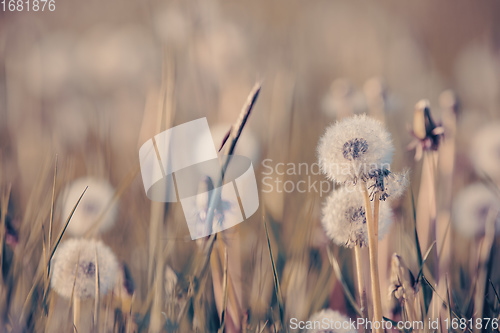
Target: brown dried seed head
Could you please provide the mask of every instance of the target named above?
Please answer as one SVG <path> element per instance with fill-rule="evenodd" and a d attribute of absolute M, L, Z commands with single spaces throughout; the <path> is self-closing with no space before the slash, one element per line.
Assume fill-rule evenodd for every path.
<path fill-rule="evenodd" d="M 422 140 L 426 138 L 427 134 L 426 121 L 426 113 L 429 113 L 429 101 L 424 99 L 418 102 L 415 107 L 413 123 L 413 130 L 414 134 L 417 138 Z"/>

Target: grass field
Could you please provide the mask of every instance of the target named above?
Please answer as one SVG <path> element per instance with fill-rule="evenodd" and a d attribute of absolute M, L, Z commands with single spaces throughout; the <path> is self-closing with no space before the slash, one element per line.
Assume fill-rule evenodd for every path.
<path fill-rule="evenodd" d="M 346 321 L 384 322 L 384 328 L 373 328 L 373 332 L 498 332 L 500 313 L 500 279 L 498 239 L 500 232 L 500 5 L 494 1 L 350 1 L 145 1 L 121 0 L 74 2 L 52 0 L 41 10 L 43 2 L 6 0 L 0 7 L 0 332 L 370 332 L 375 325 L 335 326 Z M 205 116 L 224 171 L 232 163 L 227 154 L 243 155 L 253 162 L 260 207 L 243 222 L 220 232 L 193 240 L 181 203 L 150 201 L 145 191 L 139 157 L 139 147 L 160 132 Z M 195 202 L 203 231 L 229 223 L 244 205 L 207 194 Z M 185 138 L 184 158 L 197 155 L 207 145 L 199 132 Z M 215 178 L 192 179 L 199 195 L 218 185 Z"/>

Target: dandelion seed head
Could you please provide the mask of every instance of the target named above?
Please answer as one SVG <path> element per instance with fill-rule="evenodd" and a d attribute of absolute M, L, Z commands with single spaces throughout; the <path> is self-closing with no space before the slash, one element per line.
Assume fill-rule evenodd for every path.
<path fill-rule="evenodd" d="M 401 173 L 390 173 L 387 177 L 385 182 L 386 186 L 385 191 L 386 195 L 393 198 L 398 198 L 402 196 L 406 191 L 408 187 L 409 183 L 409 171 L 407 170 Z"/>
<path fill-rule="evenodd" d="M 488 219 L 495 218 L 495 233 L 500 235 L 500 199 L 496 196 L 494 192 L 485 185 L 481 183 L 475 183 L 465 188 L 458 194 L 453 203 L 452 211 L 453 217 L 453 224 L 456 230 L 463 236 L 467 238 L 484 236 Z"/>
<path fill-rule="evenodd" d="M 51 273 L 52 271 L 51 288 L 64 298 L 70 298 L 74 289 L 74 296 L 80 298 L 90 298 L 95 296 L 96 276 L 97 270 L 99 273 L 99 291 L 102 295 L 106 294 L 114 288 L 117 278 L 116 274 L 120 267 L 116 258 L 111 249 L 98 240 L 78 239 L 71 239 L 60 244 L 55 252 L 54 256 L 51 261 Z M 96 260 L 96 251 L 97 253 L 97 263 Z"/>
<path fill-rule="evenodd" d="M 470 157 L 473 165 L 477 173 L 481 175 L 485 174 L 492 179 L 496 181 L 500 181 L 500 123 L 496 122 L 485 126 L 475 135 L 472 141 Z"/>
<path fill-rule="evenodd" d="M 327 235 L 334 243 L 351 248 L 357 245 L 364 247 L 368 244 L 368 234 L 363 196 L 357 189 L 349 187 L 342 188 L 331 193 L 328 197 L 322 209 L 322 225 Z M 382 239 L 387 232 L 392 222 L 392 211 L 387 203 L 380 203 L 379 228 L 379 238 Z"/>
<path fill-rule="evenodd" d="M 344 143 L 343 148 L 343 154 L 344 158 L 350 161 L 352 161 L 358 159 L 364 154 L 367 152 L 368 148 L 368 144 L 366 140 L 362 138 L 355 138 Z"/>
<path fill-rule="evenodd" d="M 355 182 L 359 179 L 367 179 L 376 170 L 390 167 L 391 162 L 394 149 L 390 135 L 379 121 L 364 115 L 360 115 L 344 119 L 337 122 L 328 128 L 320 140 L 318 147 L 318 154 L 319 162 L 322 172 L 326 174 L 328 178 L 338 183 Z"/>
<path fill-rule="evenodd" d="M 378 192 L 380 196 L 380 199 L 384 201 L 388 198 L 392 199 L 396 199 L 402 197 L 406 191 L 409 184 L 409 171 L 407 170 L 400 173 L 394 173 L 390 172 L 387 174 L 382 176 L 381 180 L 373 176 L 367 183 L 368 188 L 373 194 Z"/>
<path fill-rule="evenodd" d="M 324 309 L 320 311 L 313 314 L 309 320 L 314 325 L 319 326 L 307 330 L 308 333 L 357 333 L 357 330 L 353 329 L 347 329 L 343 328 L 337 329 L 335 328 L 336 322 L 338 326 L 342 327 L 345 325 L 341 325 L 345 322 L 350 323 L 350 318 L 344 315 L 337 311 L 329 309 Z M 349 327 L 349 324 L 344 326 Z M 325 322 L 329 324 L 325 325 Z M 325 328 L 326 325 L 329 328 Z"/>
<path fill-rule="evenodd" d="M 99 226 L 96 230 L 100 233 L 107 231 L 114 225 L 118 211 L 118 204 L 112 200 L 115 192 L 114 188 L 105 180 L 88 177 L 84 177 L 76 180 L 67 186 L 63 192 L 62 198 L 63 202 L 62 216 L 61 216 L 63 224 L 70 214 L 81 195 L 88 185 L 88 188 L 74 213 L 66 230 L 68 234 L 76 236 L 83 236 L 99 219 Z"/>

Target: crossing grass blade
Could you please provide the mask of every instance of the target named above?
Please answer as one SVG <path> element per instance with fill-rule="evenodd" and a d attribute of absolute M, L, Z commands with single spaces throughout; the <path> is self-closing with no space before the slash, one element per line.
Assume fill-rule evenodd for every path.
<path fill-rule="evenodd" d="M 265 217 L 263 217 L 264 226 L 265 226 L 266 237 L 268 245 L 269 253 L 273 271 L 273 273 L 275 288 L 279 310 L 281 323 L 285 322 L 284 321 L 284 309 L 282 296 L 279 279 L 272 250 L 271 244 L 268 231 L 267 224 Z"/>
<path fill-rule="evenodd" d="M 218 333 L 223 333 L 225 327 L 226 315 L 227 308 L 228 292 L 228 255 L 227 248 L 225 245 L 224 250 L 224 262 L 223 283 L 222 289 L 223 291 L 223 302 L 221 316 L 221 324 Z"/>

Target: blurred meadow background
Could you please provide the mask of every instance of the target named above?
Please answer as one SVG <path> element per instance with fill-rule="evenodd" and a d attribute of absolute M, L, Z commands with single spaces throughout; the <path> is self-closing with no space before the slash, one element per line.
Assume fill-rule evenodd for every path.
<path fill-rule="evenodd" d="M 409 170 L 410 185 L 402 198 L 387 202 L 395 212 L 391 229 L 378 245 L 383 315 L 391 320 L 496 318 L 500 317 L 500 274 L 496 236 L 500 229 L 500 3 L 496 1 L 237 1 L 90 0 L 81 2 L 56 0 L 55 12 L 0 12 L 0 183 L 1 241 L 0 332 L 9 332 L 101 332 L 291 332 L 290 319 L 306 320 L 322 309 L 332 309 L 355 319 L 359 314 L 354 253 L 331 242 L 321 226 L 321 209 L 328 193 L 275 186 L 260 193 L 260 210 L 246 221 L 211 238 L 192 241 L 180 205 L 155 203 L 146 198 L 139 168 L 138 147 L 164 129 L 206 116 L 217 147 L 236 121 L 255 82 L 261 82 L 262 88 L 236 146 L 236 152 L 252 158 L 260 190 L 267 170 L 262 163 L 273 167 L 272 182 L 327 182 L 316 168 L 281 174 L 287 167 L 274 168 L 279 163 L 317 163 L 316 147 L 327 126 L 342 118 L 365 113 L 383 122 L 394 139 L 393 171 Z M 50 264 L 52 255 L 60 261 L 72 259 L 90 278 L 84 290 L 63 287 L 76 281 L 74 270 Z M 90 251 L 83 250 L 71 258 L 71 240 L 86 238 Z M 427 112 L 414 107 L 421 99 L 428 99 Z M 87 193 L 67 221 L 87 185 Z M 366 274 L 368 304 L 370 279 Z M 85 253 L 86 267 L 78 263 Z M 449 331 L 482 331 L 456 328 Z"/>

